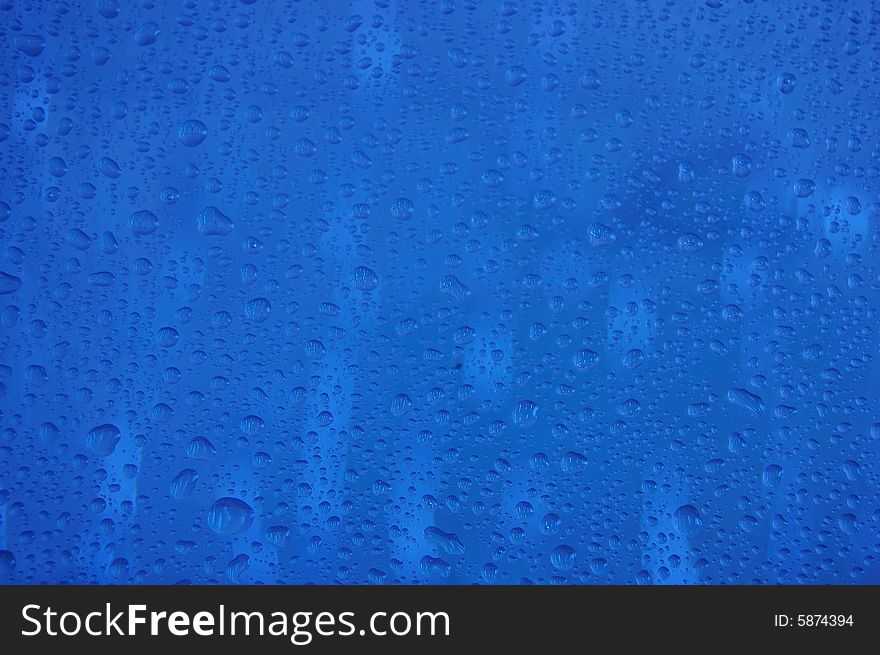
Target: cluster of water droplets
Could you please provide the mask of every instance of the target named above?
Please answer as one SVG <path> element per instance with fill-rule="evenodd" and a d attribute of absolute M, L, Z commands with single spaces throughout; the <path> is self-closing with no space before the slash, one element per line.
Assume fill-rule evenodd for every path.
<path fill-rule="evenodd" d="M 880 12 L 864 3 L 413 1 L 300 2 L 256 0 L 0 1 L 0 97 L 0 349 L 0 581 L 151 583 L 762 583 L 877 582 L 880 578 L 880 403 L 877 356 L 880 126 L 876 49 Z"/>

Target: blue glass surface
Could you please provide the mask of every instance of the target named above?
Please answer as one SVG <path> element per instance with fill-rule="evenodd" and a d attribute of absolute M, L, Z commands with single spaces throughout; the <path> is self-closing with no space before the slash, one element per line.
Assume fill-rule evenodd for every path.
<path fill-rule="evenodd" d="M 880 370 L 878 366 L 879 11 L 872 2 L 441 1 L 96 0 L 63 2 L 0 0 L 0 350 L 0 581 L 20 583 L 460 583 L 509 584 L 880 583 Z"/>

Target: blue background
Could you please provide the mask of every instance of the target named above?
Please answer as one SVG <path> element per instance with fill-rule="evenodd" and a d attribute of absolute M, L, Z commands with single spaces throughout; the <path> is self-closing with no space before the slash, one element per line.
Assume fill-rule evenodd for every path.
<path fill-rule="evenodd" d="M 880 583 L 880 434 L 878 350 L 879 11 L 870 2 L 607 1 L 271 2 L 267 0 L 0 2 L 0 256 L 0 581 L 20 583 L 456 583 L 623 584 Z"/>

